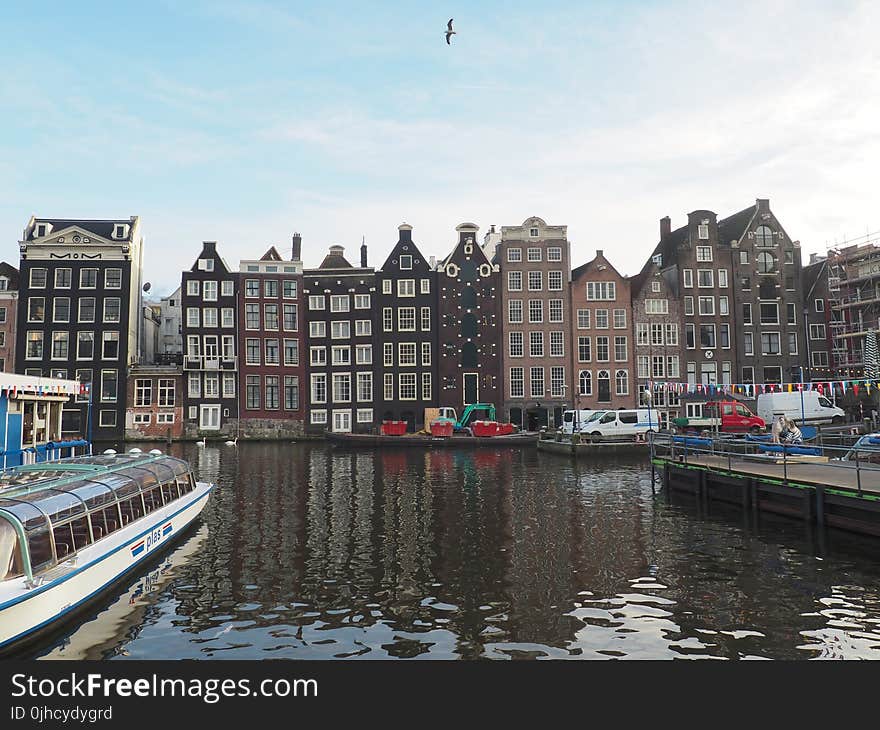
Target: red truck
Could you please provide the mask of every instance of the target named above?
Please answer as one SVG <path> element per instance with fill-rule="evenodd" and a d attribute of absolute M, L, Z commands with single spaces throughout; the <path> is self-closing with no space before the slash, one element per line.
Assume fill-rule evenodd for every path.
<path fill-rule="evenodd" d="M 685 417 L 673 419 L 673 424 L 680 429 L 697 431 L 710 430 L 718 430 L 731 433 L 742 433 L 746 432 L 755 433 L 763 432 L 766 428 L 766 424 L 764 420 L 750 411 L 748 407 L 737 401 L 685 402 Z"/>

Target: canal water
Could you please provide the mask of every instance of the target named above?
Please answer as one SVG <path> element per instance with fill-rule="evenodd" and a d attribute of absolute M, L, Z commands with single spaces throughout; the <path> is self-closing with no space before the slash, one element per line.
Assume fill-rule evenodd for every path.
<path fill-rule="evenodd" d="M 644 458 L 581 462 L 531 449 L 495 449 L 350 451 L 321 444 L 242 443 L 237 446 L 174 444 L 168 451 L 191 461 L 200 479 L 218 483 L 202 519 L 172 551 L 155 561 L 31 657 L 83 659 L 378 659 L 397 658 L 452 659 L 880 658 L 880 541 L 831 531 L 821 533 L 799 522 L 701 507 L 679 495 L 669 504 L 662 492 L 652 493 L 650 466 Z"/>

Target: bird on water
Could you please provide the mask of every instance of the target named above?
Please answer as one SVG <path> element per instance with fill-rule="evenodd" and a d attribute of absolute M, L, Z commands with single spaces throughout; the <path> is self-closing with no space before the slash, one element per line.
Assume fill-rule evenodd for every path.
<path fill-rule="evenodd" d="M 448 22 L 446 34 L 445 35 L 447 44 L 451 44 L 451 35 L 456 34 L 456 31 L 453 30 L 453 20 L 451 17 Z"/>

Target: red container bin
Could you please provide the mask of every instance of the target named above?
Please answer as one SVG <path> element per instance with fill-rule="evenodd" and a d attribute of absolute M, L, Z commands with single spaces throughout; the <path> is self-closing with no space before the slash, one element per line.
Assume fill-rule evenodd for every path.
<path fill-rule="evenodd" d="M 513 433 L 513 423 L 499 423 L 497 430 L 497 435 L 508 435 Z"/>
<path fill-rule="evenodd" d="M 406 434 L 407 422 L 402 420 L 395 421 L 393 420 L 386 420 L 382 422 L 381 429 L 381 433 L 384 435 L 400 436 Z"/>
<path fill-rule="evenodd" d="M 477 420 L 472 423 L 472 434 L 477 437 L 488 437 L 497 435 L 498 429 L 498 423 L 494 421 Z"/>
<path fill-rule="evenodd" d="M 453 424 L 448 421 L 436 421 L 430 424 L 430 430 L 433 437 L 451 437 L 453 433 Z"/>

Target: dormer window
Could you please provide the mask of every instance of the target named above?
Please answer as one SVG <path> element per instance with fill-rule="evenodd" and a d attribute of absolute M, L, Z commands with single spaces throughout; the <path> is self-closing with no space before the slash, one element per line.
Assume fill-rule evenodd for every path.
<path fill-rule="evenodd" d="M 113 238 L 118 239 L 123 239 L 127 238 L 128 232 L 128 224 L 115 224 L 114 227 Z"/>
<path fill-rule="evenodd" d="M 40 223 L 36 225 L 36 237 L 41 238 L 49 234 L 52 228 L 51 224 L 47 223 Z"/>
<path fill-rule="evenodd" d="M 538 236 L 538 228 L 536 227 L 531 227 L 529 233 L 530 237 L 535 238 L 539 237 Z"/>
<path fill-rule="evenodd" d="M 198 270 L 210 272 L 214 270 L 214 259 L 209 259 L 199 258 L 198 261 Z"/>
<path fill-rule="evenodd" d="M 8 290 L 8 286 L 9 280 L 7 277 L 0 277 L 0 291 L 4 291 Z"/>

